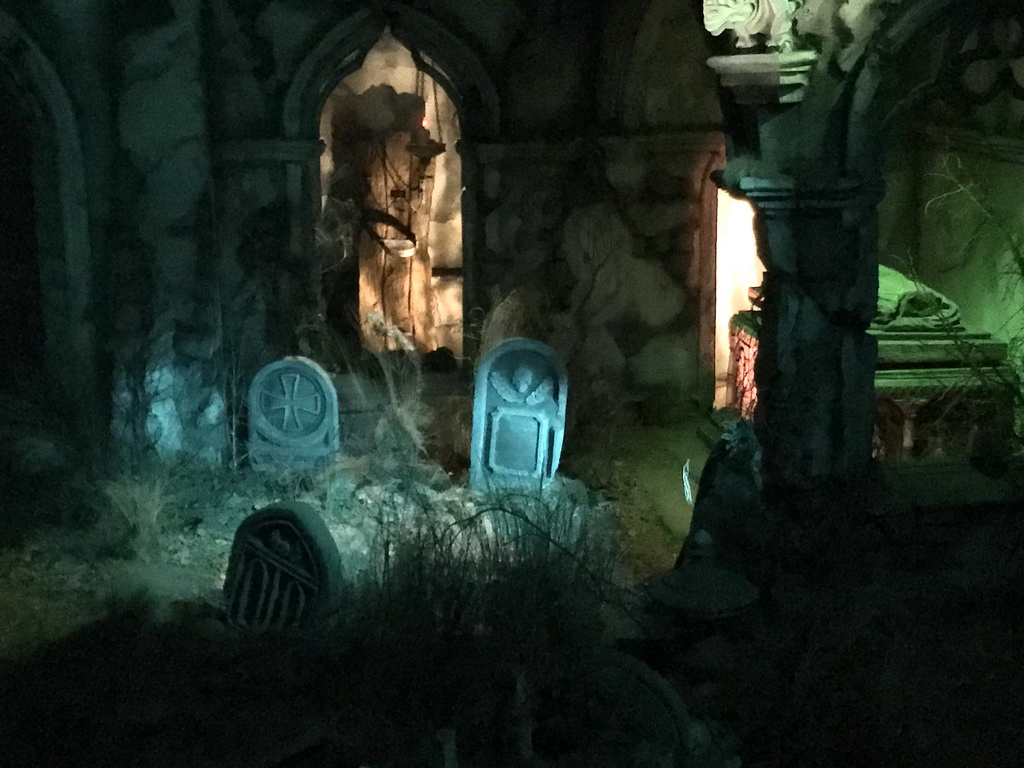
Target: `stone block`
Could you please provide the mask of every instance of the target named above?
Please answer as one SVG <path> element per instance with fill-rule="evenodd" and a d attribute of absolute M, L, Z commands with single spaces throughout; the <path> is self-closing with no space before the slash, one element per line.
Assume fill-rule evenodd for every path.
<path fill-rule="evenodd" d="M 474 394 L 474 406 L 470 463 L 470 486 L 479 490 L 504 486 L 542 486 L 553 478 L 559 462 L 564 436 L 568 383 L 568 375 L 564 364 L 552 348 L 538 341 L 515 337 L 500 344 L 486 356 L 477 371 Z"/>
<path fill-rule="evenodd" d="M 488 168 L 484 174 L 484 187 L 485 195 L 488 200 L 497 200 L 502 190 L 502 176 L 500 171 L 495 168 Z"/>
<path fill-rule="evenodd" d="M 310 506 L 297 502 L 280 502 L 258 510 L 243 521 L 236 531 L 230 552 L 224 587 L 226 617 L 229 624 L 238 628 L 259 631 L 288 629 L 300 626 L 330 611 L 340 593 L 343 575 L 338 549 L 324 521 Z"/>
<path fill-rule="evenodd" d="M 671 279 L 663 266 L 656 262 L 633 258 L 623 263 L 623 287 L 630 297 L 630 313 L 652 328 L 660 328 L 666 326 L 679 315 L 683 308 L 684 296 L 682 289 Z"/>
<path fill-rule="evenodd" d="M 129 153 L 136 168 L 147 173 L 155 168 L 185 139 L 202 137 L 205 124 L 203 95 L 195 72 L 183 64 L 170 66 L 156 77 L 135 82 L 127 86 L 120 99 L 118 125 L 122 142 Z M 163 116 L 160 120 L 153 119 L 154 113 Z M 167 104 L 173 104 L 175 109 L 167 110 Z"/>
<path fill-rule="evenodd" d="M 146 232 L 158 232 L 168 227 L 188 222 L 197 214 L 208 191 L 209 175 L 208 159 L 203 143 L 199 138 L 181 141 L 164 155 L 160 162 L 148 173 L 143 202 L 142 228 Z M 194 261 L 194 255 L 183 253 L 183 258 Z M 181 244 L 171 244 L 176 250 L 181 250 Z M 170 265 L 161 265 L 163 269 L 168 269 Z"/>
<path fill-rule="evenodd" d="M 684 334 L 665 334 L 654 337 L 645 345 L 639 353 L 629 359 L 629 368 L 634 382 L 640 386 L 649 387 L 669 386 L 681 392 L 692 392 L 695 386 L 698 357 L 695 333 Z"/>
<path fill-rule="evenodd" d="M 694 206 L 681 198 L 669 201 L 649 202 L 638 202 L 630 205 L 627 211 L 627 216 L 630 222 L 637 232 L 645 237 L 655 237 L 681 228 L 685 226 L 691 226 L 696 222 L 697 218 Z"/>
<path fill-rule="evenodd" d="M 383 415 L 385 404 L 383 394 L 374 382 L 363 375 L 356 373 L 347 373 L 332 377 L 338 394 L 341 418 L 340 435 L 340 443 L 346 455 L 361 455 L 372 451 L 376 445 L 375 431 Z"/>
<path fill-rule="evenodd" d="M 485 240 L 486 248 L 499 254 L 502 250 L 502 214 L 501 210 L 494 210 L 486 216 L 484 224 Z"/>
<path fill-rule="evenodd" d="M 639 148 L 632 146 L 625 146 L 617 151 L 610 152 L 606 164 L 605 173 L 609 182 L 616 191 L 628 197 L 637 195 L 643 188 L 648 171 L 647 159 Z"/>

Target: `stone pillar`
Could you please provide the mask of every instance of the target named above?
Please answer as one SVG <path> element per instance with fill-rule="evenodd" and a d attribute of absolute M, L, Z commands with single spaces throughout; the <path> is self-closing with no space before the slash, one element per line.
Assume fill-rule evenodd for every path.
<path fill-rule="evenodd" d="M 309 353 L 297 345 L 298 326 L 313 316 L 320 293 L 320 269 L 315 257 L 314 235 L 320 195 L 319 166 L 320 143 L 318 139 L 273 139 L 222 140 L 214 149 L 217 195 L 218 303 L 222 320 L 222 361 L 229 439 L 228 453 L 232 462 L 239 460 L 244 449 L 237 426 L 245 406 L 245 396 L 253 376 L 265 364 L 286 354 Z"/>
<path fill-rule="evenodd" d="M 202 3 L 197 0 L 182 0 L 144 24 L 142 16 L 127 16 L 117 46 L 120 68 L 116 104 L 117 136 L 121 148 L 116 166 L 119 182 L 111 204 L 113 240 L 108 261 L 115 298 L 111 431 L 116 445 L 127 460 L 137 463 L 149 452 L 170 461 L 187 455 L 212 464 L 221 460 L 225 443 L 224 405 L 216 356 L 221 344 L 214 265 L 207 255 L 212 237 L 210 155 L 203 62 Z"/>
<path fill-rule="evenodd" d="M 758 356 L 754 371 L 759 395 L 754 427 L 763 446 L 765 482 L 777 486 L 809 486 L 830 478 L 845 477 L 865 467 L 870 459 L 875 403 L 873 379 L 877 352 L 875 339 L 866 332 L 877 305 L 877 236 L 875 230 L 877 193 L 859 182 L 844 180 L 800 184 L 784 179 L 742 178 L 735 193 L 748 199 L 757 209 L 759 255 L 766 266 Z"/>
<path fill-rule="evenodd" d="M 732 194 L 748 199 L 755 208 L 759 255 L 765 267 L 755 379 L 758 392 L 754 426 L 763 449 L 764 483 L 778 487 L 810 487 L 829 479 L 850 477 L 869 463 L 875 409 L 874 380 L 877 346 L 867 329 L 877 310 L 877 239 L 875 206 L 880 196 L 872 185 L 824 171 L 835 166 L 835 152 L 829 150 L 822 113 L 802 105 L 819 56 L 794 35 L 793 15 L 799 4 L 796 0 L 759 0 L 741 4 L 704 1 L 704 24 L 711 33 L 735 32 L 737 48 L 746 49 L 762 42 L 768 51 L 712 57 L 708 62 L 732 94 L 746 132 L 732 136 L 732 152 L 722 177 L 731 179 Z M 809 178 L 796 169 L 815 169 Z"/>

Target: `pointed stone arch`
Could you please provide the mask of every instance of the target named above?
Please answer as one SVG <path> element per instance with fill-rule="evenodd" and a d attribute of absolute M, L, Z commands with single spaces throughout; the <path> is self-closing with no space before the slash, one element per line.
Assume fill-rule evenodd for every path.
<path fill-rule="evenodd" d="M 845 124 L 845 162 L 849 175 L 878 182 L 887 192 L 874 213 L 874 238 L 882 265 L 899 269 L 957 304 L 960 318 L 969 332 L 1012 344 L 1024 327 L 1017 320 L 1022 293 L 1019 285 L 1004 276 L 1016 273 L 1006 243 L 1011 242 L 1017 207 L 1015 195 L 978 193 L 979 210 L 960 203 L 968 197 L 956 194 L 978 182 L 992 190 L 1011 189 L 1024 161 L 1024 136 L 987 135 L 972 125 L 973 113 L 991 94 L 975 93 L 981 100 L 949 98 L 966 94 L 962 80 L 972 55 L 984 46 L 983 30 L 995 19 L 1015 18 L 1024 30 L 1024 13 L 1016 0 L 923 0 L 894 11 L 873 38 L 849 82 L 837 121 Z M 897 410 L 883 417 L 899 432 L 907 428 L 906 414 Z M 947 436 L 943 450 L 948 457 L 966 448 Z M 957 385 L 969 402 L 973 376 Z M 941 410 L 952 421 L 963 416 L 947 403 Z M 889 448 L 888 456 L 904 456 L 901 442 Z M 923 435 L 928 420 L 919 418 L 916 429 Z M 986 405 L 998 420 L 999 403 Z M 987 429 L 978 420 L 971 429 Z M 984 378 L 980 363 L 974 375 Z M 995 222 L 989 229 L 981 226 L 984 221 Z M 892 411 L 893 400 L 881 406 Z M 913 412 L 924 414 L 918 402 Z"/>
<path fill-rule="evenodd" d="M 898 11 L 871 42 L 851 82 L 847 99 L 840 102 L 847 111 L 844 121 L 846 126 L 846 162 L 848 175 L 858 175 L 864 178 L 880 178 L 885 151 L 884 137 L 887 117 L 900 99 L 912 98 L 911 94 L 891 88 L 892 65 L 921 32 L 945 18 L 971 19 L 977 13 L 979 5 L 994 7 L 1014 5 L 1015 0 L 921 0 Z"/>
<path fill-rule="evenodd" d="M 500 122 L 500 110 L 496 87 L 475 51 L 435 20 L 400 3 L 385 3 L 381 9 L 357 11 L 334 26 L 302 61 L 286 93 L 282 117 L 282 127 L 286 138 L 303 138 L 315 136 L 317 122 L 325 99 L 338 82 L 357 69 L 386 28 L 390 28 L 392 35 L 411 52 L 418 67 L 441 84 L 455 103 L 463 125 L 463 135 L 472 142 L 492 139 L 497 135 Z"/>
<path fill-rule="evenodd" d="M 78 122 L 72 102 L 53 64 L 19 23 L 10 15 L 0 10 L 0 76 L 12 84 L 26 114 L 36 147 L 32 173 L 35 196 L 39 265 L 42 283 L 42 312 L 46 336 L 45 353 L 47 370 L 61 397 L 92 439 L 99 440 L 102 432 L 96 429 L 105 410 L 98 388 L 99 376 L 96 345 L 97 331 L 94 315 L 94 276 L 84 159 Z"/>
<path fill-rule="evenodd" d="M 456 108 L 462 138 L 457 145 L 462 161 L 462 203 L 463 325 L 468 328 L 470 312 L 479 303 L 477 272 L 479 268 L 475 256 L 483 231 L 477 210 L 478 174 L 475 146 L 496 139 L 500 129 L 500 107 L 497 88 L 474 50 L 436 20 L 401 3 L 385 2 L 373 9 L 356 11 L 332 27 L 302 60 L 284 96 L 280 127 L 285 140 L 303 144 L 319 142 L 319 121 L 327 96 L 348 75 L 356 71 L 386 30 L 411 53 L 416 66 L 442 87 Z M 310 155 L 303 165 L 289 172 L 288 195 L 291 208 L 291 247 L 300 254 L 312 251 L 314 226 L 320 203 L 320 170 L 318 158 Z"/>
<path fill-rule="evenodd" d="M 711 53 L 708 37 L 700 22 L 700 11 L 689 4 L 671 0 L 648 0 L 640 5 L 625 3 L 614 10 L 614 24 L 606 34 L 608 38 L 602 75 L 602 119 L 619 123 L 627 131 L 676 130 L 689 126 L 718 125 L 722 120 L 715 76 L 705 62 Z"/>

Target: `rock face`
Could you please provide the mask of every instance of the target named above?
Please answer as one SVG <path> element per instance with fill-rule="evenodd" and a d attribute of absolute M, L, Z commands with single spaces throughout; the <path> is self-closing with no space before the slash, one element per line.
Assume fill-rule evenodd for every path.
<path fill-rule="evenodd" d="M 114 256 L 114 273 L 123 288 L 115 314 L 121 341 L 115 353 L 113 435 L 125 452 L 143 450 L 147 445 L 169 460 L 187 452 L 211 463 L 223 459 L 227 442 L 227 415 L 213 357 L 220 345 L 218 321 L 209 311 L 214 284 L 209 264 L 199 254 L 212 235 L 206 204 L 211 192 L 210 144 L 200 55 L 202 48 L 198 3 L 184 2 L 170 10 L 163 24 L 131 28 L 122 42 L 121 91 L 117 100 L 117 122 L 128 184 L 117 194 L 117 224 L 130 248 Z"/>
<path fill-rule="evenodd" d="M 451 104 L 457 129 L 445 135 L 445 162 L 459 182 L 438 181 L 432 194 L 444 202 L 425 242 L 432 259 L 430 280 L 443 288 L 444 332 L 454 339 L 467 319 L 517 288 L 547 288 L 552 299 L 571 294 L 573 305 L 550 307 L 565 331 L 559 351 L 567 361 L 612 380 L 624 372 L 625 361 L 655 334 L 684 333 L 694 324 L 691 275 L 698 182 L 707 178 L 709 156 L 696 137 L 719 118 L 702 46 L 665 45 L 678 36 L 700 43 L 697 21 L 664 0 L 626 26 L 585 4 L 523 4 L 508 0 L 462 2 L 310 4 L 181 0 L 113 10 L 100 36 L 98 0 L 68 5 L 42 0 L 47 12 L 46 47 L 55 64 L 52 84 L 31 64 L 25 107 L 37 104 L 59 124 L 61 104 L 44 89 L 66 83 L 70 122 L 55 131 L 84 143 L 85 165 L 73 180 L 47 170 L 63 206 L 54 217 L 85 222 L 63 242 L 40 241 L 48 332 L 53 350 L 75 349 L 75 360 L 111 356 L 109 364 L 76 376 L 97 378 L 98 419 L 109 419 L 109 432 L 125 454 L 155 453 L 166 460 L 195 455 L 209 464 L 239 458 L 246 383 L 267 361 L 310 348 L 304 335 L 316 320 L 325 277 L 315 254 L 314 229 L 323 192 L 319 175 L 324 99 L 385 38 L 403 50 L 415 80 L 428 70 L 448 100 L 423 92 L 423 103 Z M 588 260 L 596 251 L 572 246 L 577 224 L 604 216 L 617 247 L 588 300 L 577 286 L 592 283 Z M 39 155 L 67 164 L 77 148 L 53 141 L 49 122 L 39 127 Z M 614 59 L 622 76 L 613 87 L 600 88 Z M 381 85 L 376 72 L 360 73 L 368 91 Z M 66 253 L 88 243 L 101 252 L 74 257 Z M 379 103 L 366 122 L 383 119 L 391 105 Z M 677 74 L 682 58 L 697 85 Z M 453 274 L 465 270 L 465 281 L 452 290 Z"/>
<path fill-rule="evenodd" d="M 48 364 L 60 367 L 69 349 L 93 390 L 119 447 L 169 458 L 194 455 L 211 464 L 235 456 L 246 383 L 263 363 L 297 351 L 321 310 L 323 270 L 315 257 L 315 224 L 321 211 L 320 146 L 324 100 L 388 32 L 449 97 L 457 114 L 460 179 L 443 192 L 449 203 L 426 247 L 445 263 L 428 275 L 440 285 L 464 268 L 463 291 L 444 283 L 446 335 L 517 288 L 545 291 L 560 351 L 569 369 L 600 370 L 613 381 L 655 337 L 697 338 L 688 374 L 675 376 L 679 398 L 711 399 L 707 356 L 715 242 L 710 173 L 722 165 L 721 112 L 700 19 L 676 0 L 612 4 L 424 1 L 416 3 L 311 3 L 178 0 L 106 9 L 96 0 L 41 0 L 39 18 L 24 3 L 4 2 L 0 38 L 18 41 L 0 53 L 33 138 L 38 210 L 53 216 L 37 222 Z M 796 194 L 788 214 L 764 220 L 777 286 L 766 290 L 766 339 L 763 367 L 766 441 L 776 434 L 779 476 L 821 476 L 858 467 L 866 449 L 872 350 L 858 326 L 872 295 L 864 276 L 873 258 L 871 227 L 850 225 L 865 206 L 824 193 L 825 204 L 804 205 L 820 193 Z M 837 77 L 814 77 L 802 109 L 730 120 L 730 148 L 752 160 L 778 183 L 805 169 L 872 182 L 875 117 L 892 112 L 877 99 L 899 98 L 900 86 L 867 42 L 876 35 L 902 51 L 922 18 L 897 3 L 862 0 L 706 2 L 712 26 L 785 48 L 789 21 L 822 43 L 818 66 Z M 833 98 L 861 75 L 865 72 L 864 115 L 861 100 Z M 794 370 L 824 371 L 813 393 L 799 389 Z M 800 275 L 782 264 L 788 248 L 803 252 Z M 603 238 L 604 250 L 578 243 L 585 231 Z M 460 240 L 460 260 L 444 245 Z M 829 143 L 849 135 L 849 150 Z M 600 350 L 600 365 L 587 362 L 592 350 Z M 789 430 L 803 412 L 814 416 Z"/>

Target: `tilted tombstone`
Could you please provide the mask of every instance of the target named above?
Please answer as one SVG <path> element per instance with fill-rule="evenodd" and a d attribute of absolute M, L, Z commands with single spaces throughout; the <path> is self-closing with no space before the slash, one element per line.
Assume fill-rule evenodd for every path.
<path fill-rule="evenodd" d="M 541 342 L 523 338 L 514 338 L 503 342 L 485 357 L 476 374 L 471 449 L 470 486 L 482 490 L 490 487 L 524 485 L 541 486 L 553 478 L 559 463 L 564 436 L 568 381 L 566 368 L 554 350 Z"/>
<path fill-rule="evenodd" d="M 236 531 L 230 552 L 224 587 L 227 621 L 232 626 L 258 631 L 293 628 L 328 610 L 341 589 L 342 571 L 338 549 L 325 523 L 313 508 L 300 502 L 280 502 L 260 509 L 244 520 Z"/>
<path fill-rule="evenodd" d="M 340 452 L 339 410 L 337 392 L 328 374 L 313 361 L 302 357 L 289 357 L 267 364 L 255 375 L 249 388 L 247 401 L 249 438 L 248 444 L 250 465 L 259 469 L 315 469 L 331 462 Z"/>

